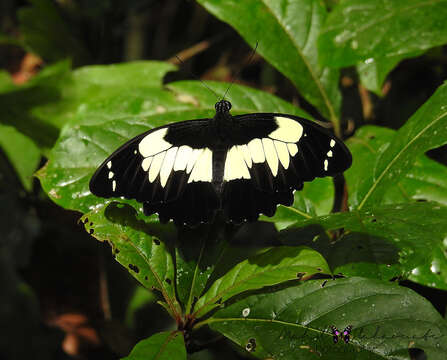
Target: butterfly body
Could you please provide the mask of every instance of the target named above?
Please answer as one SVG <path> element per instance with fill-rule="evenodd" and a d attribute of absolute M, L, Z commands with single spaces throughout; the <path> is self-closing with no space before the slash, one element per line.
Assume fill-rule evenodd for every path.
<path fill-rule="evenodd" d="M 289 205 L 293 203 L 293 191 L 301 189 L 304 181 L 342 172 L 351 165 L 351 156 L 344 144 L 320 126 L 306 119 L 286 114 L 260 113 L 235 116 L 230 115 L 231 104 L 224 99 L 215 104 L 216 114 L 212 119 L 202 119 L 179 122 L 153 129 L 132 139 L 109 156 L 97 170 L 90 181 L 90 189 L 93 194 L 104 197 L 125 197 L 142 202 L 145 215 L 157 213 L 163 222 L 173 219 L 175 223 L 191 225 L 212 221 L 217 211 L 222 211 L 229 222 L 255 221 L 261 213 L 272 217 L 278 204 Z"/>

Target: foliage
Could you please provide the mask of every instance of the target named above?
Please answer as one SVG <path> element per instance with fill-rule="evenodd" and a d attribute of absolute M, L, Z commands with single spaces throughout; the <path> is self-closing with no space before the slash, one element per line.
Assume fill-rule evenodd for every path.
<path fill-rule="evenodd" d="M 86 231 L 99 241 L 109 243 L 114 257 L 151 295 L 140 291 L 128 310 L 153 302 L 156 293 L 160 304 L 175 321 L 177 328 L 159 332 L 139 342 L 125 359 L 187 359 L 187 353 L 201 349 L 197 341 L 204 327 L 218 332 L 255 357 L 281 359 L 310 358 L 337 359 L 410 359 L 413 350 L 421 349 L 430 359 L 443 359 L 447 350 L 447 323 L 425 297 L 395 282 L 407 280 L 429 288 L 447 291 L 447 167 L 426 154 L 447 144 L 447 84 L 440 85 L 418 110 L 397 130 L 375 125 L 360 126 L 345 140 L 353 155 L 353 166 L 345 173 L 346 187 L 335 186 L 330 179 L 319 179 L 305 185 L 303 191 L 296 192 L 293 206 L 280 206 L 273 218 L 262 217 L 263 223 L 228 229 L 224 223 L 208 224 L 195 229 L 176 228 L 173 224 L 159 224 L 157 216 L 144 217 L 140 203 L 119 199 L 108 200 L 92 196 L 87 185 L 97 166 L 122 143 L 150 128 L 181 120 L 214 116 L 215 95 L 197 81 L 172 81 L 163 86 L 163 78 L 177 68 L 166 61 L 145 61 L 106 65 L 85 65 L 72 70 L 68 57 L 77 65 L 89 62 L 86 50 L 50 1 L 34 0 L 32 6 L 20 12 L 23 38 L 18 42 L 3 40 L 33 50 L 52 63 L 24 85 L 14 85 L 6 72 L 0 73 L 0 145 L 27 192 L 32 190 L 31 178 L 43 154 L 48 160 L 36 173 L 45 194 L 60 207 L 82 213 L 81 221 Z M 274 95 L 234 83 L 227 96 L 233 106 L 233 113 L 274 112 L 294 114 L 308 118 L 325 116 L 336 134 L 343 137 L 342 93 L 338 83 L 346 67 L 357 71 L 360 85 L 384 97 L 382 86 L 388 75 L 404 59 L 420 56 L 431 48 L 447 44 L 447 31 L 442 21 L 446 17 L 447 1 L 397 0 L 353 0 L 324 2 L 317 0 L 257 0 L 237 1 L 197 0 L 207 11 L 233 27 L 252 48 L 259 41 L 257 52 L 293 84 L 304 101 L 306 111 Z M 353 326 L 349 344 L 333 344 L 330 326 Z M 230 84 L 208 80 L 206 84 L 218 94 L 224 94 Z M 243 233 L 258 246 L 243 246 L 233 240 Z M 262 239 L 262 226 L 271 230 L 273 239 Z M 51 18 L 52 27 L 42 28 L 39 18 Z M 128 324 L 132 324 L 133 313 L 128 314 Z M 346 212 L 331 212 L 341 206 Z M 66 40 L 59 48 L 61 36 Z"/>

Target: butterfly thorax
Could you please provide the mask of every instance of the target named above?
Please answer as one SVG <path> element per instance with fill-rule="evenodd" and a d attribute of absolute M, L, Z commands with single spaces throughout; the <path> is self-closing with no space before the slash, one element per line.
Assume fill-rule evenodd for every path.
<path fill-rule="evenodd" d="M 213 147 L 216 148 L 226 149 L 228 147 L 229 141 L 231 137 L 231 132 L 234 127 L 234 121 L 232 116 L 229 111 L 231 108 L 231 103 L 225 100 L 221 100 L 215 104 L 216 113 L 211 122 L 211 126 L 216 137 L 216 142 Z"/>

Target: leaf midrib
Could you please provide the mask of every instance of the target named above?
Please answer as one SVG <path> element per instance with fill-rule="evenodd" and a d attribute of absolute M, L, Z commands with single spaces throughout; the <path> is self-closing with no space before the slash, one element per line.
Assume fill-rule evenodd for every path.
<path fill-rule="evenodd" d="M 294 39 L 288 30 L 285 28 L 280 20 L 268 5 L 264 2 L 263 2 L 265 6 L 271 14 L 273 18 L 277 21 L 291 42 L 294 46 L 298 54 L 302 60 L 304 64 L 308 70 L 317 87 L 330 114 L 331 119 L 334 124 L 334 128 L 337 129 L 338 127 L 338 118 L 335 114 L 335 111 L 326 93 L 326 92 L 319 79 L 314 72 L 312 68 L 301 50 L 294 40 Z"/>
<path fill-rule="evenodd" d="M 225 289 L 221 292 L 219 292 L 214 295 L 198 309 L 193 313 L 195 314 L 199 313 L 205 308 L 213 303 L 213 302 L 222 297 L 227 293 L 236 287 L 258 276 L 264 275 L 264 273 L 269 272 L 273 270 L 280 270 L 284 268 L 284 267 L 288 268 L 292 266 L 307 266 L 311 267 L 310 265 L 300 264 L 284 264 L 283 266 L 277 267 L 274 269 L 270 268 L 260 272 L 255 272 L 248 276 L 240 280 L 235 282 L 230 286 Z M 235 277 L 236 279 L 242 269 L 242 265 L 236 273 Z M 206 293 L 204 296 L 205 297 Z"/>
<path fill-rule="evenodd" d="M 359 205 L 357 209 L 360 211 L 368 199 L 382 180 L 389 170 L 404 152 L 425 132 L 443 118 L 447 115 L 447 112 L 442 114 L 432 122 L 430 123 L 424 128 L 406 144 L 390 162 L 380 174 L 376 181 L 374 181 L 368 192 L 367 192 Z M 395 136 L 399 135 L 398 131 Z M 390 148 L 386 148 L 388 149 L 384 151 L 386 151 Z"/>

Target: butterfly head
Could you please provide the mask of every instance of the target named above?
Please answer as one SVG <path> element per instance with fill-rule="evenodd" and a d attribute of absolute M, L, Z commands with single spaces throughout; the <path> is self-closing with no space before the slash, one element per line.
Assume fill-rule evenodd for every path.
<path fill-rule="evenodd" d="M 217 113 L 228 113 L 230 110 L 232 106 L 230 102 L 226 100 L 219 100 L 215 105 L 215 109 Z"/>

